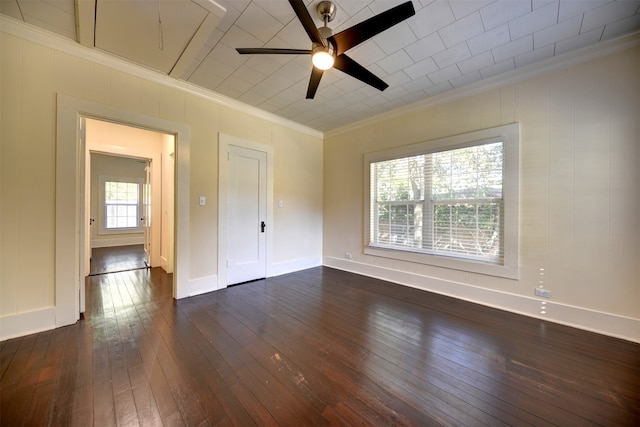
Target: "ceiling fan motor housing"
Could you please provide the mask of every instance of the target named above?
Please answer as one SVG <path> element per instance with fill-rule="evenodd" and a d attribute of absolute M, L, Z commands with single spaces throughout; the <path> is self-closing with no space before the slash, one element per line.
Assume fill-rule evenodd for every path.
<path fill-rule="evenodd" d="M 333 47 L 331 43 L 327 40 L 333 35 L 333 30 L 327 26 L 323 26 L 318 28 L 318 32 L 319 32 L 321 37 L 324 41 L 326 46 L 329 47 Z"/>

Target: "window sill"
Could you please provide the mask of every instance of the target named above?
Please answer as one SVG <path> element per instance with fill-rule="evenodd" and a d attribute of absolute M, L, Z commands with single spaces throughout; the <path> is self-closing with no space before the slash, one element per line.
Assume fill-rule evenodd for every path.
<path fill-rule="evenodd" d="M 121 235 L 138 234 L 142 234 L 144 233 L 144 229 L 138 228 L 130 228 L 108 229 L 102 229 L 102 228 L 98 231 L 98 235 Z"/>
<path fill-rule="evenodd" d="M 509 262 L 509 256 L 505 257 L 505 265 L 500 265 L 487 262 L 483 262 L 458 258 L 390 249 L 368 246 L 364 248 L 364 254 L 374 256 L 421 264 L 430 265 L 451 269 L 505 278 L 512 279 L 519 279 L 519 271 L 517 263 Z"/>

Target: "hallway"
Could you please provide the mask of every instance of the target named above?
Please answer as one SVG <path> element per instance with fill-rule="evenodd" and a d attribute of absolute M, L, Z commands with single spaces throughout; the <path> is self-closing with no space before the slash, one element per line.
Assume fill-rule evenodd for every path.
<path fill-rule="evenodd" d="M 145 260 L 144 245 L 133 245 L 110 247 L 93 248 L 90 266 L 90 276 L 147 268 Z"/>

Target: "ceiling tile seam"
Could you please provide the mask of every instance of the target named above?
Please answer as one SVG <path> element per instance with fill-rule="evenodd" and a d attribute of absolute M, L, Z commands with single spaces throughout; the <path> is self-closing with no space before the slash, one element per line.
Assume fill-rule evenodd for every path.
<path fill-rule="evenodd" d="M 244 13 L 251 3 L 252 2 L 248 2 L 245 7 L 241 10 L 238 11 L 240 12 L 235 19 L 232 24 L 229 25 L 229 29 L 235 26 L 241 29 L 242 28 L 237 25 L 237 22 L 240 18 L 243 13 Z M 207 57 L 209 56 L 220 43 L 224 44 L 222 41 L 224 37 L 220 37 L 220 38 L 211 49 Z M 222 82 L 223 84 L 225 80 L 229 77 L 229 76 Z M 220 85 L 220 84 L 216 86 L 217 87 L 221 86 Z M 248 59 L 244 61 L 245 63 Z M 206 56 L 205 59 L 206 61 Z"/>

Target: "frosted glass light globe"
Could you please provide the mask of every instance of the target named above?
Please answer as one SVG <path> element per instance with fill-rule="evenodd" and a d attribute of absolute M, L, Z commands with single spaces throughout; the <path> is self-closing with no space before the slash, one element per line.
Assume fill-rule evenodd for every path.
<path fill-rule="evenodd" d="M 334 62 L 334 57 L 328 52 L 324 50 L 318 50 L 312 55 L 312 59 L 313 65 L 317 68 L 321 70 L 328 70 L 333 66 Z"/>

